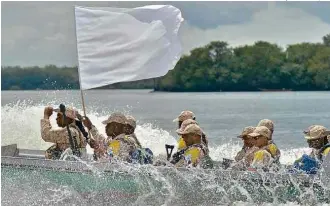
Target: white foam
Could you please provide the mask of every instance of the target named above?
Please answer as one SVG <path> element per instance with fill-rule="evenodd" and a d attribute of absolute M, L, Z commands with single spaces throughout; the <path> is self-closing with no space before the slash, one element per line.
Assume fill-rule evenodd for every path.
<path fill-rule="evenodd" d="M 42 140 L 40 133 L 40 119 L 43 118 L 43 111 L 45 106 L 50 104 L 31 106 L 29 101 L 18 102 L 15 104 L 10 104 L 2 106 L 1 121 L 2 130 L 1 131 L 1 145 L 5 145 L 17 143 L 19 148 L 32 149 L 40 149 L 44 150 L 53 145 Z M 155 155 L 166 154 L 165 144 L 170 144 L 175 145 L 177 137 L 172 136 L 169 132 L 150 123 L 139 125 L 138 123 L 136 130 L 136 134 L 143 146 L 148 147 L 153 151 Z M 222 160 L 222 158 L 229 158 L 233 159 L 238 151 L 241 149 L 241 145 L 231 142 L 224 144 L 210 147 L 210 155 L 215 160 Z M 294 148 L 296 149 L 281 150 L 281 157 L 280 161 L 285 164 L 290 164 L 304 153 L 308 152 L 308 148 Z M 101 122 L 109 117 L 90 110 L 88 116 L 101 134 L 105 135 L 105 127 Z M 56 116 L 54 113 L 50 119 L 53 127 L 58 128 L 56 124 Z M 87 149 L 88 153 L 92 153 L 92 149 L 88 145 Z M 137 121 L 140 117 L 136 117 Z M 129 113 L 129 110 L 124 113 Z"/>

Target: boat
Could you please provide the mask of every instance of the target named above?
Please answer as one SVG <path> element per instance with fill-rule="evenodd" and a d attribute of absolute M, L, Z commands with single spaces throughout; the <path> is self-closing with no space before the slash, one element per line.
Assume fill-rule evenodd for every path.
<path fill-rule="evenodd" d="M 330 188 L 323 178 L 325 175 L 315 175 L 280 173 L 265 173 L 233 171 L 221 169 L 176 168 L 161 166 L 143 165 L 124 163 L 100 163 L 89 161 L 76 161 L 50 160 L 44 159 L 44 152 L 39 150 L 18 149 L 16 144 L 2 147 L 1 166 L 1 175 L 2 205 L 39 205 L 50 204 L 58 205 L 62 204 L 89 205 L 103 204 L 120 205 L 161 205 L 165 203 L 171 205 L 202 205 L 229 204 L 236 201 L 241 201 L 259 204 L 264 202 L 277 203 L 297 202 L 303 204 L 330 203 Z"/>
<path fill-rule="evenodd" d="M 291 92 L 294 90 L 290 89 L 283 88 L 281 89 L 272 89 L 258 88 L 259 91 L 264 92 Z"/>

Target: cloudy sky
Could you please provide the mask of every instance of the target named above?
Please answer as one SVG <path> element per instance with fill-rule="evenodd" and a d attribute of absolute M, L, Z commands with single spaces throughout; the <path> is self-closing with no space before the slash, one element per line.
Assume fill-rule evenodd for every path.
<path fill-rule="evenodd" d="M 202 46 L 213 40 L 223 40 L 234 46 L 245 44 L 252 44 L 259 39 L 279 44 L 283 47 L 288 44 L 302 42 L 321 42 L 324 35 L 330 33 L 330 2 L 1 2 L 1 60 L 2 66 L 11 65 L 19 65 L 23 66 L 55 64 L 59 66 L 66 65 L 77 65 L 77 57 L 75 37 L 74 12 L 74 5 L 85 6 L 123 7 L 128 8 L 141 6 L 149 4 L 170 4 L 180 9 L 185 20 L 180 32 L 182 44 L 186 53 L 195 47 Z"/>

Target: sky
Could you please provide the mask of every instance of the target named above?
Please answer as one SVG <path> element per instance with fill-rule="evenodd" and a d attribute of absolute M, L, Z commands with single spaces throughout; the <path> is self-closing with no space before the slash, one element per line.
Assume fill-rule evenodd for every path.
<path fill-rule="evenodd" d="M 304 42 L 321 42 L 323 36 L 330 33 L 330 2 L 203 2 L 105 2 L 83 2 L 1 2 L 1 66 L 42 66 L 52 64 L 59 66 L 77 66 L 77 59 L 74 14 L 74 6 L 97 6 L 131 8 L 152 4 L 170 4 L 180 9 L 185 20 L 179 32 L 180 38 L 184 51 L 187 55 L 191 49 L 205 45 L 214 40 L 226 41 L 232 46 L 252 44 L 256 41 L 263 40 L 278 44 L 284 48 L 288 44 Z"/>

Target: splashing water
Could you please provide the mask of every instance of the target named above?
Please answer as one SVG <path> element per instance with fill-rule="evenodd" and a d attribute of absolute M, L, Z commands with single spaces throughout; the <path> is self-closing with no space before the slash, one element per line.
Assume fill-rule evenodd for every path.
<path fill-rule="evenodd" d="M 40 119 L 43 118 L 43 112 L 45 105 L 50 105 L 53 103 L 49 103 L 44 105 L 30 106 L 31 102 L 27 101 L 19 101 L 15 104 L 9 104 L 2 106 L 1 119 L 1 129 L 2 145 L 17 144 L 19 148 L 30 149 L 39 149 L 44 150 L 53 145 L 42 140 L 40 133 Z M 177 137 L 172 136 L 169 132 L 156 127 L 150 123 L 146 123 L 141 125 L 138 124 L 135 132 L 141 143 L 146 147 L 151 148 L 155 155 L 166 155 L 165 144 L 169 144 L 176 145 Z M 229 158 L 233 159 L 237 152 L 241 149 L 241 145 L 234 143 L 228 143 L 214 147 L 210 147 L 210 156 L 215 160 L 222 160 L 222 158 Z M 285 150 L 281 150 L 281 163 L 285 164 L 289 164 L 291 163 L 303 154 L 309 151 L 309 148 L 295 148 L 297 149 Z M 105 135 L 105 127 L 101 122 L 109 117 L 105 115 L 101 115 L 97 112 L 90 111 L 88 115 L 92 122 L 103 135 Z M 50 119 L 51 123 L 54 128 L 58 128 L 55 119 L 55 114 L 53 114 Z M 87 146 L 87 152 L 91 154 L 93 150 Z"/>
<path fill-rule="evenodd" d="M 116 180 L 121 176 L 127 177 L 130 182 L 134 185 L 138 183 L 137 190 L 139 193 L 134 201 L 134 205 L 142 205 L 148 201 L 151 205 L 184 205 L 188 202 L 185 198 L 186 193 L 193 192 L 197 189 L 200 194 L 195 196 L 196 205 L 201 194 L 208 198 L 205 202 L 200 204 L 209 205 L 219 205 L 223 204 L 240 205 L 255 205 L 255 198 L 249 194 L 249 192 L 235 180 L 231 180 L 226 184 L 219 180 L 219 174 L 215 173 L 208 173 L 195 170 L 190 171 L 188 176 L 174 168 L 165 172 L 155 167 L 148 166 L 120 164 L 119 168 L 114 168 L 112 176 L 106 175 L 99 169 L 79 159 L 77 160 L 95 173 L 87 175 L 95 186 L 95 188 L 104 186 L 105 179 L 112 179 Z M 91 203 L 84 199 L 87 195 L 95 198 L 99 198 L 100 204 L 105 204 L 108 198 L 108 202 L 112 204 L 117 201 L 118 205 L 127 205 L 121 193 L 109 194 L 104 194 L 90 191 L 86 194 L 82 194 L 78 189 L 67 185 L 55 184 L 51 177 L 39 172 L 33 172 L 32 177 L 39 180 L 32 184 L 24 182 L 31 178 L 31 174 L 21 174 L 17 171 L 14 171 L 18 173 L 16 180 L 12 179 L 10 180 L 2 177 L 2 181 L 5 182 L 6 188 L 4 199 L 8 200 L 8 196 L 13 197 L 13 193 L 21 196 L 20 200 L 30 205 L 38 205 L 42 204 L 61 205 L 71 204 L 82 205 L 88 205 Z M 30 101 L 19 102 L 15 104 L 8 104 L 2 107 L 1 133 L 2 139 L 2 145 L 5 145 L 17 143 L 19 148 L 34 149 L 46 150 L 52 144 L 42 141 L 40 134 L 40 120 L 43 116 L 44 105 L 38 105 L 32 106 Z M 139 124 L 139 121 L 136 130 L 136 134 L 143 146 L 151 148 L 155 155 L 166 155 L 164 144 L 170 144 L 175 145 L 177 137 L 172 136 L 169 132 L 157 127 L 151 123 Z M 210 148 L 210 156 L 215 160 L 222 160 L 222 158 L 229 158 L 233 159 L 237 152 L 241 149 L 241 145 L 234 143 L 228 143 Z M 290 164 L 304 153 L 308 151 L 308 148 L 298 148 L 289 150 L 281 150 L 281 163 L 286 164 Z M 90 111 L 88 115 L 101 134 L 105 134 L 104 126 L 101 122 L 109 116 L 96 112 Z M 266 203 L 262 205 L 298 205 L 303 202 L 297 202 L 282 204 L 274 196 L 273 203 Z M 238 193 L 244 196 L 246 200 L 231 202 L 232 193 Z M 306 192 L 301 192 L 299 199 L 303 200 L 307 194 L 313 197 L 313 191 L 309 190 Z M 275 188 L 266 186 L 266 190 L 272 194 L 270 195 L 276 196 Z M 51 123 L 56 129 L 55 115 L 51 116 Z M 13 205 L 13 202 L 1 202 L 5 205 Z M 92 148 L 87 148 L 88 153 L 92 154 Z M 76 180 L 87 177 L 83 175 Z M 194 203 L 194 198 L 192 198 L 190 203 Z M 181 190 L 186 187 L 187 192 Z M 16 181 L 20 182 L 20 186 L 18 186 Z M 131 198 L 124 195 L 127 200 Z M 65 155 L 72 158 L 70 154 Z M 298 185 L 293 186 L 298 189 Z M 130 179 L 133 175 L 134 179 Z M 127 180 L 123 179 L 122 182 Z"/>

